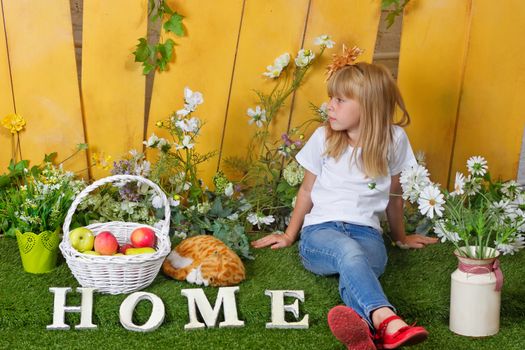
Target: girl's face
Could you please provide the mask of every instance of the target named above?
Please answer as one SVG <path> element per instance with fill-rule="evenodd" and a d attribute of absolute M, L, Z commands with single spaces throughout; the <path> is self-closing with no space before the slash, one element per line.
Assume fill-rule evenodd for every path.
<path fill-rule="evenodd" d="M 361 110 L 360 104 L 356 100 L 345 97 L 332 96 L 328 104 L 328 120 L 332 129 L 336 131 L 340 131 L 345 130 L 349 133 L 356 133 L 359 129 Z"/>

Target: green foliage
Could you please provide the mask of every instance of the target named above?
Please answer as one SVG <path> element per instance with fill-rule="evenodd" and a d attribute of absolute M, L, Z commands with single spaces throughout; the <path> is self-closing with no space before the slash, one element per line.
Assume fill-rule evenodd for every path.
<path fill-rule="evenodd" d="M 404 9 L 410 0 L 382 0 L 382 7 L 381 5 L 382 10 L 389 10 L 389 12 L 386 18 L 387 26 L 387 28 L 390 28 L 393 24 L 398 16 L 402 15 Z"/>
<path fill-rule="evenodd" d="M 156 69 L 163 71 L 167 70 L 168 63 L 172 60 L 174 51 L 175 42 L 170 38 L 162 42 L 162 35 L 160 40 L 157 44 L 149 43 L 146 38 L 138 38 L 139 42 L 136 47 L 136 49 L 133 53 L 135 57 L 135 62 L 141 62 L 143 67 L 143 74 L 146 75 Z M 149 17 L 152 22 L 166 18 L 163 27 L 166 33 L 171 32 L 180 37 L 185 35 L 185 32 L 182 21 L 184 17 L 171 9 L 163 0 L 149 0 L 148 11 Z"/>
<path fill-rule="evenodd" d="M 53 231 L 60 227 L 74 198 L 81 190 L 85 186 L 84 182 L 75 180 L 73 174 L 66 172 L 47 161 L 39 171 L 26 172 L 23 176 L 24 184 L 17 187 L 11 187 L 0 194 L 0 226 L 7 236 L 14 235 L 14 231 L 38 233 L 49 230 Z"/>

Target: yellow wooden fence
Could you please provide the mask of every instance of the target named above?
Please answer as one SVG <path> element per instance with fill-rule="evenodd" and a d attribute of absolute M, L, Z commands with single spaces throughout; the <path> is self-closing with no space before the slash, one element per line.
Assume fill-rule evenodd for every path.
<path fill-rule="evenodd" d="M 23 157 L 39 163 L 45 153 L 56 151 L 64 157 L 72 152 L 78 143 L 87 142 L 95 151 L 103 151 L 117 160 L 131 149 L 142 149 L 143 134 L 162 134 L 154 124 L 182 106 L 183 87 L 187 86 L 204 94 L 205 103 L 199 107 L 198 116 L 206 123 L 197 146 L 201 153 L 217 150 L 220 154 L 202 166 L 202 177 L 208 181 L 226 156 L 243 155 L 253 130 L 247 123 L 246 110 L 257 102 L 253 89 L 267 91 L 272 85 L 260 75 L 274 58 L 284 52 L 296 53 L 301 47 L 312 48 L 314 37 L 328 33 L 338 44 L 357 45 L 366 51 L 361 60 L 372 61 L 380 16 L 380 0 L 214 0 L 168 1 L 169 5 L 185 16 L 186 37 L 176 39 L 176 57 L 169 70 L 155 75 L 150 112 L 146 125 L 144 117 L 145 81 L 140 65 L 133 62 L 132 52 L 139 37 L 145 36 L 147 29 L 147 0 L 84 0 L 82 40 L 82 69 L 80 82 L 77 77 L 69 0 L 1 0 L 0 43 L 0 117 L 15 112 L 25 117 L 28 125 L 21 135 Z M 413 120 L 407 130 L 414 149 L 425 151 L 433 180 L 446 184 L 457 170 L 465 171 L 464 164 L 469 155 L 485 155 L 494 175 L 507 179 L 516 177 L 522 132 L 525 122 L 525 61 L 521 57 L 525 49 L 525 2 L 518 0 L 496 2 L 492 0 L 411 0 L 404 13 L 398 76 L 398 82 Z M 324 70 L 330 55 L 330 50 L 309 74 L 303 87 L 289 100 L 272 125 L 271 132 L 276 138 L 290 127 L 311 117 L 309 102 L 320 104 L 326 100 Z M 0 169 L 6 169 L 11 153 L 10 134 L 3 128 L 0 132 Z M 90 157 L 79 157 L 68 165 L 69 169 L 85 169 Z M 92 175 L 99 177 L 107 174 L 97 169 Z"/>

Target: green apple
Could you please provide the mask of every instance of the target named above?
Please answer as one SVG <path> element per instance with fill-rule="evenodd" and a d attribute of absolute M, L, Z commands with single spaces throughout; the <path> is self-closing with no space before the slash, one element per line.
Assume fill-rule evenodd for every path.
<path fill-rule="evenodd" d="M 141 248 L 128 248 L 125 253 L 125 255 L 130 255 L 147 254 L 151 254 L 156 252 L 157 251 L 153 248 L 149 247 L 143 247 Z"/>
<path fill-rule="evenodd" d="M 92 250 L 94 245 L 94 241 L 95 237 L 92 231 L 84 227 L 80 227 L 70 231 L 69 237 L 71 244 L 73 248 L 80 252 L 84 252 Z"/>
<path fill-rule="evenodd" d="M 84 251 L 83 254 L 90 255 L 97 255 L 97 256 L 101 254 L 95 251 L 90 250 L 88 251 Z"/>

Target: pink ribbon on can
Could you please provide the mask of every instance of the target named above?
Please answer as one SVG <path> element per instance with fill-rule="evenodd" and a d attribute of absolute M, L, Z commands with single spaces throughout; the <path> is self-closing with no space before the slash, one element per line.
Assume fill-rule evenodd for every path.
<path fill-rule="evenodd" d="M 484 274 L 494 272 L 496 279 L 495 291 L 501 291 L 504 279 L 502 272 L 500 268 L 500 264 L 498 259 L 495 259 L 493 263 L 482 265 L 472 265 L 463 263 L 460 261 L 458 265 L 459 270 L 466 273 L 477 274 Z"/>

